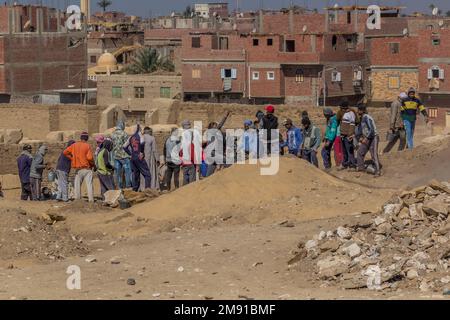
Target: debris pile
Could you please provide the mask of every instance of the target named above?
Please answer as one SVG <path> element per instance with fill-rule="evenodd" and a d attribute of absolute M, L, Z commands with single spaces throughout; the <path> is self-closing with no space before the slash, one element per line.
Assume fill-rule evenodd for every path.
<path fill-rule="evenodd" d="M 0 260 L 12 260 L 24 258 L 30 258 L 45 262 L 59 260 L 78 255 L 84 255 L 88 253 L 90 249 L 79 237 L 72 235 L 65 229 L 58 229 L 53 226 L 56 221 L 61 221 L 62 217 L 51 214 L 36 218 L 24 210 L 19 208 L 0 208 Z"/>
<path fill-rule="evenodd" d="M 332 231 L 322 231 L 311 240 L 299 244 L 294 258 L 289 261 L 289 265 L 297 265 L 305 270 L 314 268 L 319 281 L 325 281 L 327 285 L 336 285 L 346 289 L 356 289 L 397 290 L 407 288 L 413 288 L 426 292 L 443 292 L 450 288 L 450 220 L 449 216 L 450 202 L 450 184 L 445 182 L 431 181 L 428 185 L 411 190 L 395 196 L 383 206 L 376 216 L 367 216 L 367 221 L 349 226 L 341 226 Z"/>

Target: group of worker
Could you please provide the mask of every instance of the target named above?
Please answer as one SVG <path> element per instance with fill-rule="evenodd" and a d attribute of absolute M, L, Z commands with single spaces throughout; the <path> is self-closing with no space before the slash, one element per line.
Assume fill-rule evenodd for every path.
<path fill-rule="evenodd" d="M 296 156 L 305 160 L 319 168 L 318 154 L 320 150 L 325 170 L 330 170 L 332 166 L 332 151 L 337 169 L 371 173 L 376 176 L 380 176 L 382 167 L 379 160 L 379 150 L 380 137 L 374 118 L 369 114 L 365 104 L 358 104 L 355 109 L 350 107 L 348 100 L 343 100 L 336 114 L 330 107 L 322 109 L 326 127 L 324 135 L 318 125 L 314 124 L 306 111 L 302 112 L 300 122 L 302 127 L 297 127 L 291 118 L 283 122 L 286 131 L 284 135 L 279 134 L 279 120 L 272 105 L 266 107 L 265 112 L 258 111 L 253 120 L 246 120 L 243 125 L 243 133 L 239 140 L 235 136 L 228 137 L 222 127 L 230 114 L 229 112 L 220 123 L 213 122 L 209 124 L 205 140 L 196 135 L 189 120 L 183 121 L 181 135 L 178 128 L 173 129 L 169 138 L 164 142 L 163 161 L 160 162 L 155 139 L 151 129 L 147 126 L 142 132 L 139 125 L 130 137 L 125 131 L 125 124 L 120 120 L 110 138 L 100 135 L 95 137 L 97 146 L 94 152 L 88 142 L 89 136 L 87 132 L 82 133 L 78 142 L 71 140 L 60 155 L 56 167 L 57 190 L 56 200 L 69 202 L 69 175 L 71 170 L 75 170 L 74 189 L 74 199 L 81 199 L 81 184 L 86 183 L 88 198 L 90 202 L 94 201 L 93 179 L 96 172 L 101 188 L 102 197 L 108 190 L 131 188 L 135 191 L 150 189 L 171 190 L 173 181 L 176 189 L 180 187 L 180 173 L 183 173 L 183 186 L 200 179 L 211 176 L 218 170 L 228 167 L 239 160 L 239 155 L 244 154 L 246 158 L 260 158 L 276 154 Z M 382 153 L 389 153 L 399 140 L 399 150 L 414 148 L 414 131 L 418 113 L 421 112 L 428 124 L 428 117 L 425 107 L 416 96 L 416 89 L 410 88 L 407 93 L 401 93 L 391 106 L 390 129 L 388 136 L 388 144 Z M 21 200 L 41 200 L 45 198 L 42 192 L 43 171 L 52 167 L 44 160 L 49 148 L 45 145 L 40 146 L 33 156 L 31 145 L 24 145 L 23 151 L 17 160 L 22 189 Z M 206 152 L 212 145 L 214 151 L 210 155 Z M 371 153 L 371 161 L 366 161 L 367 153 Z M 222 155 L 218 155 L 216 150 L 221 150 Z M 274 131 L 279 135 L 274 137 Z M 196 152 L 200 148 L 200 155 Z"/>
<path fill-rule="evenodd" d="M 32 156 L 32 145 L 25 144 L 17 162 L 22 191 L 21 200 L 41 201 L 50 199 L 52 195 L 45 192 L 49 188 L 42 188 L 43 174 L 45 169 L 55 174 L 57 182 L 56 200 L 66 202 L 70 200 L 69 193 L 69 173 L 74 170 L 74 200 L 82 199 L 81 185 L 85 182 L 89 202 L 94 202 L 94 186 L 93 181 L 95 172 L 99 181 L 102 197 L 108 191 L 116 189 L 131 188 L 136 191 L 152 188 L 159 189 L 159 177 L 157 171 L 159 160 L 156 147 L 156 142 L 151 129 L 147 126 L 142 133 L 138 124 L 135 133 L 130 136 L 125 132 L 125 124 L 120 120 L 110 139 L 101 134 L 95 137 L 97 146 L 94 151 L 89 142 L 89 134 L 85 132 L 81 133 L 79 142 L 70 140 L 59 156 L 55 171 L 45 158 L 49 148 L 45 145 L 40 146 L 36 154 Z"/>

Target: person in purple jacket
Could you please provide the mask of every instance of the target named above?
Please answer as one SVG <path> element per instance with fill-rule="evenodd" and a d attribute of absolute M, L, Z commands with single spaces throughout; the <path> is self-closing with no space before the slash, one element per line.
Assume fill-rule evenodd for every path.
<path fill-rule="evenodd" d="M 65 156 L 62 151 L 58 160 L 56 170 L 58 188 L 56 201 L 60 201 L 67 202 L 69 201 L 68 194 L 68 178 L 70 173 L 71 167 L 71 160 Z M 74 144 L 75 142 L 74 140 L 70 140 L 67 145 L 67 146 L 64 150 Z"/>
<path fill-rule="evenodd" d="M 23 151 L 17 159 L 18 169 L 21 185 L 21 200 L 25 201 L 32 200 L 31 188 L 30 179 L 30 171 L 33 158 L 32 153 L 31 155 L 32 150 L 32 146 L 28 144 L 23 146 Z"/>

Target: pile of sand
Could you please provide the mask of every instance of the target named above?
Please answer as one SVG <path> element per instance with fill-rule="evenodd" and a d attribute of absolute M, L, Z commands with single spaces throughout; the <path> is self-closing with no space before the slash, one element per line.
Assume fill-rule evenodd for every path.
<path fill-rule="evenodd" d="M 280 169 L 277 175 L 271 176 L 261 176 L 259 165 L 237 165 L 219 172 L 211 177 L 187 186 L 153 201 L 136 206 L 130 209 L 135 215 L 156 220 L 162 220 L 182 218 L 192 219 L 203 216 L 220 216 L 229 215 L 235 217 L 246 217 L 246 222 L 275 221 L 285 218 L 306 219 L 323 218 L 375 209 L 386 199 L 387 191 L 372 189 L 341 181 L 312 166 L 303 160 L 296 158 L 280 158 Z"/>

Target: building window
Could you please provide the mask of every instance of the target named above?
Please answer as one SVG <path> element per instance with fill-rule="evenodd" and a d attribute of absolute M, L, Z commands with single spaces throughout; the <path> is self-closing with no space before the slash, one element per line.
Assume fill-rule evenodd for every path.
<path fill-rule="evenodd" d="M 350 11 L 348 11 L 347 14 L 347 24 L 351 24 L 352 20 L 352 15 Z"/>
<path fill-rule="evenodd" d="M 122 98 L 122 87 L 112 87 L 112 97 L 115 98 Z"/>
<path fill-rule="evenodd" d="M 436 108 L 429 108 L 428 111 L 428 116 L 431 118 L 437 118 L 438 116 L 438 109 Z"/>
<path fill-rule="evenodd" d="M 267 39 L 267 46 L 273 46 L 273 40 L 274 39 L 271 38 Z"/>
<path fill-rule="evenodd" d="M 136 98 L 140 99 L 144 98 L 144 87 L 134 87 L 135 97 Z"/>
<path fill-rule="evenodd" d="M 337 36 L 335 35 L 333 35 L 332 40 L 332 48 L 333 50 L 337 50 Z"/>
<path fill-rule="evenodd" d="M 398 54 L 399 52 L 399 43 L 389 43 L 389 49 L 391 54 Z"/>
<path fill-rule="evenodd" d="M 390 76 L 388 80 L 388 88 L 391 89 L 399 89 L 400 87 L 400 77 L 398 76 Z"/>
<path fill-rule="evenodd" d="M 267 80 L 275 80 L 275 72 L 271 71 L 267 72 Z"/>
<path fill-rule="evenodd" d="M 286 40 L 285 45 L 286 43 L 286 52 L 295 52 L 295 40 Z"/>
<path fill-rule="evenodd" d="M 162 98 L 166 98 L 170 99 L 171 97 L 171 88 L 169 87 L 161 87 L 160 90 L 160 97 Z"/>
<path fill-rule="evenodd" d="M 97 58 L 94 54 L 94 56 L 90 56 L 90 61 L 93 65 L 94 64 L 97 62 Z"/>
<path fill-rule="evenodd" d="M 353 71 L 353 80 L 356 81 L 362 81 L 363 78 L 362 67 L 358 66 L 360 67 L 355 67 Z"/>
<path fill-rule="evenodd" d="M 331 75 L 332 81 L 333 82 L 341 82 L 342 80 L 341 76 L 341 72 L 337 71 L 333 71 Z"/>
<path fill-rule="evenodd" d="M 253 39 L 253 46 L 259 46 L 259 39 Z"/>
<path fill-rule="evenodd" d="M 221 69 L 221 79 L 231 78 L 232 79 L 237 79 L 237 69 Z"/>
<path fill-rule="evenodd" d="M 439 46 L 440 44 L 440 39 L 432 39 L 432 45 L 435 46 Z"/>
<path fill-rule="evenodd" d="M 219 40 L 219 49 L 222 50 L 228 50 L 229 46 L 229 44 L 228 37 L 220 37 Z"/>
<path fill-rule="evenodd" d="M 445 78 L 445 74 L 444 69 L 442 69 L 438 66 L 433 66 L 432 68 L 428 69 L 428 78 L 429 80 L 433 79 L 437 79 L 444 80 Z"/>
<path fill-rule="evenodd" d="M 199 37 L 192 37 L 192 48 L 200 48 L 201 46 L 201 38 Z"/>
<path fill-rule="evenodd" d="M 201 77 L 201 70 L 199 69 L 193 69 L 192 72 L 192 78 L 195 79 L 200 79 Z"/>
<path fill-rule="evenodd" d="M 304 82 L 304 73 L 302 69 L 297 69 L 296 72 L 295 80 L 297 83 Z"/>
<path fill-rule="evenodd" d="M 252 80 L 259 80 L 260 78 L 260 73 L 258 72 L 253 72 L 252 75 Z"/>

